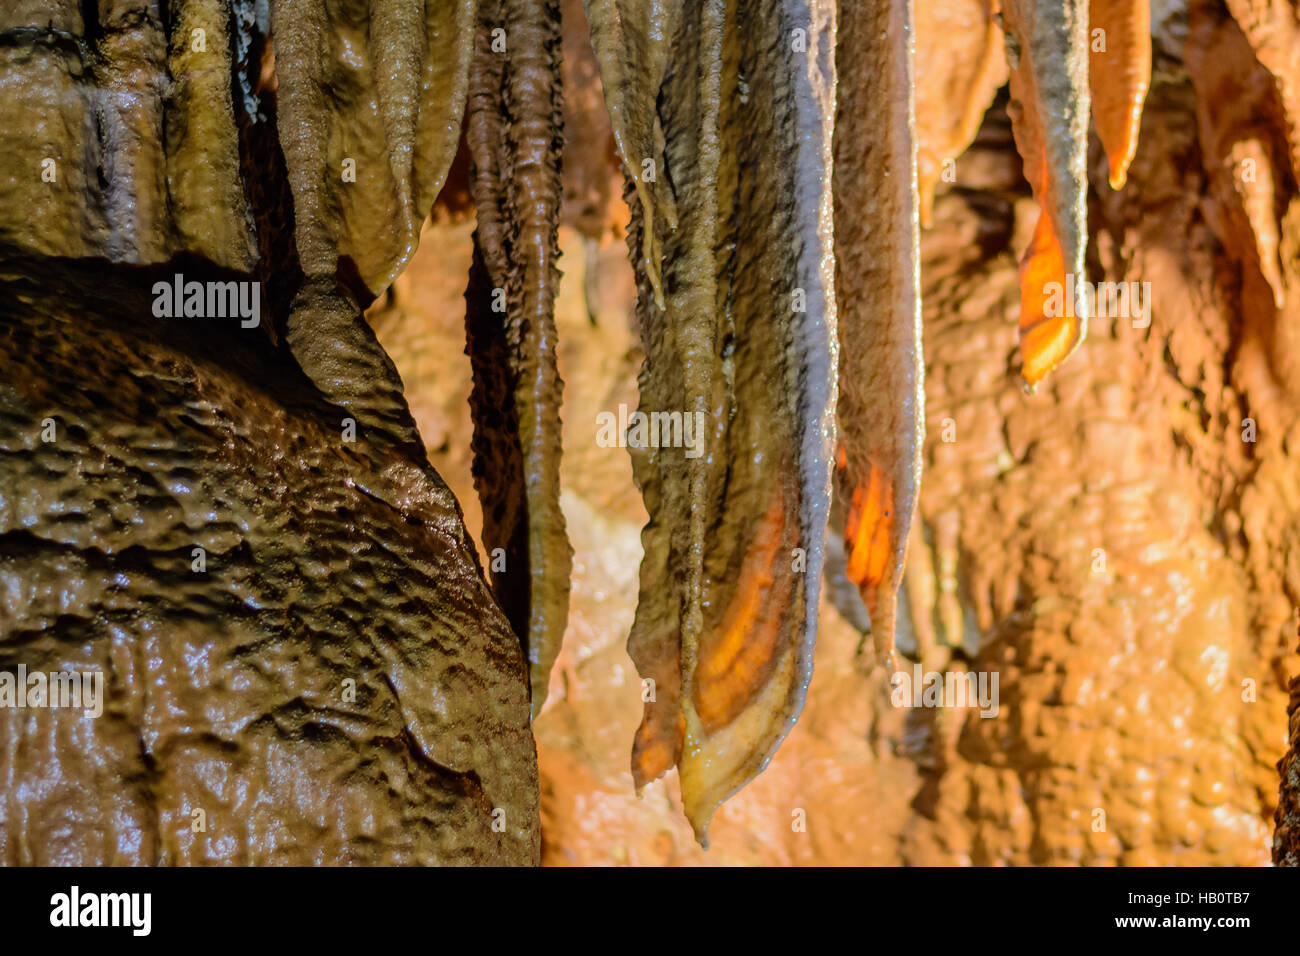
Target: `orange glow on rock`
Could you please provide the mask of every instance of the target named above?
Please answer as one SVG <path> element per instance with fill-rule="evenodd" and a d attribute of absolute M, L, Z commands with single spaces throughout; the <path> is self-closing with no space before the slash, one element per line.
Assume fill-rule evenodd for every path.
<path fill-rule="evenodd" d="M 1067 275 L 1060 243 L 1053 230 L 1050 217 L 1044 212 L 1039 218 L 1032 240 L 1022 260 L 1020 270 L 1021 314 L 1019 324 L 1024 380 L 1031 389 L 1066 359 L 1082 339 L 1085 317 L 1064 308 L 1056 315 L 1049 315 L 1048 302 L 1053 284 L 1062 292 L 1073 277 Z"/>
<path fill-rule="evenodd" d="M 857 586 L 873 618 L 876 614 L 880 587 L 888 570 L 892 554 L 892 533 L 895 521 L 893 487 L 883 470 L 871 462 L 866 485 L 854 488 L 846 525 L 846 540 L 850 544 L 846 574 Z"/>
<path fill-rule="evenodd" d="M 705 733 L 712 733 L 727 725 L 765 683 L 780 648 L 786 614 L 791 599 L 793 570 L 789 556 L 797 519 L 788 513 L 785 495 L 779 483 L 766 512 L 757 525 L 736 578 L 737 587 L 718 625 L 710 629 L 702 643 L 695 673 L 695 707 Z"/>

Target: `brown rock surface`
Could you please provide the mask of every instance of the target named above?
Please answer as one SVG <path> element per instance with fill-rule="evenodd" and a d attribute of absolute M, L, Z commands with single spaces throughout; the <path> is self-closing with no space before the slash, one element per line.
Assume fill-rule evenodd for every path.
<path fill-rule="evenodd" d="M 118 2 L 9 6 L 0 17 L 0 143 L 7 157 L 0 193 L 0 673 L 96 670 L 108 683 L 102 717 L 62 708 L 0 707 L 0 861 L 13 864 L 296 863 L 535 863 L 539 850 L 535 753 L 521 647 L 491 596 L 454 498 L 429 465 L 392 363 L 377 343 L 358 305 L 402 268 L 453 155 L 463 104 L 466 40 L 450 4 L 380 4 L 381 18 L 345 0 L 279 3 L 277 74 L 269 74 L 265 29 L 253 4 Z M 338 168 L 351 146 L 364 147 L 353 183 Z M 185 307 L 159 308 L 184 273 Z"/>
<path fill-rule="evenodd" d="M 535 772 L 523 665 L 518 643 L 491 599 L 448 489 L 417 453 L 344 403 L 336 405 L 254 331 L 214 319 L 183 322 L 152 317 L 148 275 L 80 265 L 70 268 L 10 259 L 3 267 L 0 337 L 0 577 L 6 597 L 0 616 L 0 669 L 103 671 L 107 685 L 104 716 L 90 719 L 77 710 L 0 708 L 0 741 L 7 795 L 0 803 L 0 861 L 11 864 L 148 864 L 529 863 L 537 853 Z M 359 418 L 355 442 L 344 438 L 350 414 Z"/>

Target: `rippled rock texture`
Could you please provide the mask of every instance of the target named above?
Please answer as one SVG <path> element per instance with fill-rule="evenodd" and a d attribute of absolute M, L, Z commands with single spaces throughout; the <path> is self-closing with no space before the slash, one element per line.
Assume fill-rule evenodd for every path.
<path fill-rule="evenodd" d="M 0 668 L 102 671 L 107 683 L 103 716 L 58 709 L 0 709 L 0 860 L 9 863 L 535 863 L 539 851 L 537 778 L 523 653 L 487 585 L 455 499 L 428 463 L 394 368 L 362 317 L 362 306 L 404 266 L 453 156 L 465 102 L 473 6 L 407 4 L 315 3 L 127 2 L 16 4 L 0 14 L 4 178 L 0 230 L 0 570 Z M 175 275 L 252 290 L 256 311 L 162 317 L 154 284 L 170 287 Z"/>

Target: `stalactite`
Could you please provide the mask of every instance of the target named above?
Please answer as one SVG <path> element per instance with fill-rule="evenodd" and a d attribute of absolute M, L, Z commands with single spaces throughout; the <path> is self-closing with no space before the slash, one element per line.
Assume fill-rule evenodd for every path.
<path fill-rule="evenodd" d="M 566 627 L 572 557 L 559 500 L 560 404 L 563 388 L 556 368 L 554 302 L 559 281 L 557 232 L 562 198 L 559 167 L 563 135 L 560 68 L 561 25 L 558 0 L 481 0 L 466 133 L 474 165 L 472 184 L 477 211 L 476 254 L 467 302 L 467 336 L 475 383 L 471 401 L 475 421 L 474 474 L 484 513 L 483 539 L 497 597 L 524 645 L 529 663 L 534 717 L 546 699 L 549 676 Z"/>
<path fill-rule="evenodd" d="M 673 63 L 672 51 L 683 15 L 684 0 L 583 0 L 587 14 L 616 145 L 636 192 L 636 203 L 649 226 L 642 231 L 640 268 L 660 309 L 665 307 L 662 273 L 661 238 L 653 224 L 661 219 L 670 230 L 677 226 L 671 194 L 658 172 L 663 166 L 664 132 L 656 106 L 658 94 Z"/>
<path fill-rule="evenodd" d="M 1091 0 L 1089 8 L 1089 81 L 1095 127 L 1106 153 L 1109 167 L 1109 182 L 1112 188 L 1119 189 L 1125 185 L 1128 169 L 1137 149 L 1143 103 L 1150 84 L 1151 65 L 1150 0 Z"/>
<path fill-rule="evenodd" d="M 275 38 L 279 134 L 293 189 L 296 239 L 302 269 L 308 276 L 341 275 L 359 298 L 367 299 L 386 289 L 408 261 L 418 242 L 420 227 L 442 185 L 455 152 L 467 90 L 468 61 L 473 47 L 475 0 L 421 4 L 400 0 L 272 0 L 271 28 Z"/>
<path fill-rule="evenodd" d="M 910 0 L 890 0 L 871 4 L 841 3 L 838 27 L 834 183 L 840 382 L 837 416 L 841 443 L 837 458 L 838 489 L 846 505 L 847 575 L 858 587 L 868 607 L 876 650 L 883 655 L 893 648 L 897 595 L 920 476 L 920 451 L 924 433 L 918 245 L 918 200 Z"/>
<path fill-rule="evenodd" d="M 18 249 L 51 256 L 100 257 L 123 263 L 156 263 L 183 254 L 197 255 L 226 268 L 247 271 L 254 265 L 256 247 L 239 175 L 239 155 L 230 77 L 229 12 L 225 0 L 186 0 L 172 4 L 170 32 L 165 34 L 155 5 L 137 0 L 107 6 L 105 22 L 85 22 L 82 11 L 99 7 L 62 0 L 49 5 L 21 4 L 0 11 L 0 28 L 10 39 L 0 51 L 0 142 L 8 172 L 0 181 L 0 240 Z"/>
<path fill-rule="evenodd" d="M 1239 269 L 1243 335 L 1234 359 L 1240 380 L 1259 407 L 1279 416 L 1290 413 L 1277 401 L 1284 395 L 1292 405 L 1300 398 L 1294 375 L 1300 368 L 1300 344 L 1289 331 L 1294 325 L 1288 286 L 1297 281 L 1297 269 L 1281 251 L 1282 221 L 1297 192 L 1289 161 L 1288 133 L 1276 78 L 1257 59 L 1243 30 L 1222 6 L 1198 0 L 1191 4 L 1186 55 L 1196 95 L 1198 128 L 1211 198 L 1210 223 Z"/>
<path fill-rule="evenodd" d="M 1292 179 L 1300 178 L 1300 60 L 1295 52 L 1300 42 L 1300 20 L 1294 0 L 1226 0 L 1226 7 L 1244 34 L 1258 61 L 1269 73 L 1275 87 L 1280 109 L 1281 128 L 1288 147 Z"/>
<path fill-rule="evenodd" d="M 1066 284 L 1083 278 L 1086 241 L 1086 163 L 1089 102 L 1087 83 L 1087 0 L 1006 0 L 1003 11 L 1012 100 L 1010 110 L 1018 150 L 1041 213 L 1030 245 L 1022 257 L 1020 335 L 1024 381 L 1032 390 L 1085 339 L 1088 317 L 1080 302 L 1072 309 L 1057 310 L 1051 302 L 1053 289 L 1059 298 Z"/>
<path fill-rule="evenodd" d="M 913 75 L 914 88 L 920 223 L 930 226 L 935 188 L 941 180 L 956 182 L 955 163 L 959 155 L 969 146 L 998 90 L 1006 84 L 1007 72 L 1002 33 L 997 21 L 999 0 L 928 0 L 914 4 L 916 61 L 925 64 L 924 71 Z"/>
<path fill-rule="evenodd" d="M 699 448 L 641 446 L 634 451 L 634 469 L 651 519 L 645 530 L 640 599 L 628 649 L 652 689 L 634 747 L 633 776 L 639 789 L 677 763 L 686 813 L 702 843 L 715 807 L 761 770 L 798 715 L 810 675 L 829 488 L 831 409 L 834 393 L 828 178 L 831 84 L 826 61 L 834 33 L 828 4 L 710 2 L 691 6 L 589 2 L 588 14 L 621 155 L 628 167 L 634 222 L 631 243 L 639 280 L 638 313 L 645 350 L 640 411 L 647 415 L 679 414 L 703 431 Z"/>

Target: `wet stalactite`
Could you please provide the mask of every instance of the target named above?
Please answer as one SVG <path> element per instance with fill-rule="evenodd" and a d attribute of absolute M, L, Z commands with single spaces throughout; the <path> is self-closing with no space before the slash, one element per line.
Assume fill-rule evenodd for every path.
<path fill-rule="evenodd" d="M 925 424 L 919 288 L 918 218 L 919 214 L 913 48 L 897 39 L 912 35 L 910 4 L 892 3 L 842 11 L 838 27 L 834 181 L 839 376 L 837 477 L 840 496 L 845 503 L 846 575 L 859 589 L 868 609 L 877 654 L 886 655 L 894 648 L 897 597 L 920 476 Z M 862 168 L 879 169 L 879 175 L 861 176 Z"/>
<path fill-rule="evenodd" d="M 769 2 L 743 5 L 718 1 L 666 10 L 658 19 L 653 5 L 589 3 L 588 13 L 620 152 L 630 179 L 633 262 L 643 265 L 636 311 L 646 358 L 639 378 L 643 414 L 675 410 L 704 434 L 701 454 L 686 455 L 680 447 L 633 449 L 634 471 L 651 519 L 644 532 L 640 598 L 628 650 L 643 677 L 655 682 L 633 750 L 633 777 L 639 789 L 677 764 L 686 814 L 701 841 L 716 806 L 761 770 L 797 718 L 810 676 L 829 482 L 833 307 L 825 292 L 830 236 L 826 171 L 830 125 L 830 9 Z M 662 80 L 636 62 L 643 44 L 647 63 L 665 65 Z M 797 34 L 804 44 L 764 41 Z M 660 103 L 658 111 L 637 113 L 641 103 Z"/>
<path fill-rule="evenodd" d="M 1007 70 L 1004 40 L 998 17 L 1001 8 L 996 0 L 947 0 L 913 5 L 915 61 L 926 64 L 927 81 L 914 84 L 919 214 L 922 226 L 931 227 L 934 194 L 939 182 L 954 180 L 956 159 L 970 146 L 997 91 L 1007 84 Z M 962 37 L 962 42 L 953 42 L 954 34 Z"/>
<path fill-rule="evenodd" d="M 574 553 L 561 496 L 560 233 L 570 159 L 595 197 L 623 193 L 640 346 L 640 427 L 624 435 L 647 516 L 629 651 L 644 712 L 629 751 L 638 792 L 676 768 L 684 813 L 701 844 L 720 805 L 766 768 L 806 707 L 823 593 L 844 577 L 866 605 L 874 653 L 857 655 L 862 694 L 905 654 L 928 665 L 1002 674 L 1002 721 L 911 716 L 919 790 L 891 837 L 900 862 L 1238 862 L 1250 860 L 1275 809 L 1277 863 L 1297 863 L 1296 680 L 1280 791 L 1268 757 L 1283 738 L 1235 686 L 1246 679 L 1278 711 L 1295 643 L 1294 382 L 1298 171 L 1295 7 L 1284 0 L 1195 0 L 1154 9 L 1142 0 L 584 0 L 585 24 L 560 0 L 109 0 L 13 5 L 0 15 L 0 143 L 12 170 L 0 179 L 0 571 L 11 595 L 0 620 L 0 665 L 97 661 L 117 695 L 84 755 L 62 755 L 74 722 L 53 712 L 30 725 L 0 713 L 0 736 L 38 815 L 71 814 L 70 838 L 37 852 L 0 808 L 0 859 L 10 862 L 536 862 L 540 851 L 534 722 L 541 714 L 569 620 Z M 464 293 L 475 488 L 482 506 L 484 555 L 477 554 L 454 496 L 429 463 L 401 375 L 363 314 L 409 263 L 459 148 L 465 152 L 476 227 Z M 260 322 L 181 326 L 152 310 L 148 291 L 178 271 L 194 281 L 262 281 L 267 299 Z M 600 151 L 566 155 L 565 50 L 572 30 L 587 30 L 619 169 Z M 1168 297 L 1136 318 L 1072 290 L 1087 280 L 1139 284 L 1148 273 Z M 196 800 L 227 821 L 253 814 L 244 843 L 177 836 Z M 89 779 L 110 797 L 95 806 L 69 796 Z M 606 211 L 585 208 L 583 232 L 595 243 Z M 325 791 L 351 767 L 341 811 Z M 185 573 L 196 546 L 212 571 Z M 1113 829 L 1089 826 L 1107 805 Z M 65 438 L 40 440 L 46 418 Z M 211 785 L 220 766 L 240 783 Z"/>
<path fill-rule="evenodd" d="M 1007 0 L 1002 12 L 1010 77 L 1010 115 L 1025 173 L 1042 212 L 1021 263 L 1020 339 L 1024 362 L 1023 377 L 1032 389 L 1085 339 L 1088 316 L 1086 307 L 1054 309 L 1049 306 L 1049 286 L 1059 289 L 1085 274 L 1084 260 L 1087 237 L 1086 205 L 1087 181 L 1085 172 L 1090 104 L 1087 66 L 1088 4 L 1083 0 L 1058 3 L 1041 0 Z"/>
<path fill-rule="evenodd" d="M 474 165 L 472 184 L 477 217 L 475 260 L 466 297 L 468 350 L 474 367 L 475 475 L 485 514 L 484 545 L 493 553 L 499 548 L 501 561 L 490 560 L 497 597 L 524 643 L 529 663 L 533 714 L 538 713 L 545 700 L 551 670 L 565 630 L 572 556 L 559 499 L 560 407 L 563 385 L 556 369 L 554 303 L 560 279 L 557 235 L 562 197 L 559 166 L 563 141 L 560 66 L 561 23 L 559 3 L 484 3 L 480 5 L 466 134 Z"/>

